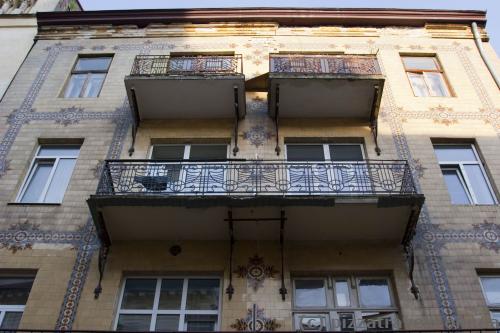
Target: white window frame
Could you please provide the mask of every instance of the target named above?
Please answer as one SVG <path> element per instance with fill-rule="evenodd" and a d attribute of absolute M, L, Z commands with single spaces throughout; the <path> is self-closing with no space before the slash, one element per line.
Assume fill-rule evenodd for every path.
<path fill-rule="evenodd" d="M 26 204 L 33 203 L 45 203 L 49 204 L 54 203 L 62 203 L 60 202 L 45 202 L 45 198 L 47 194 L 49 188 L 51 184 L 54 179 L 54 175 L 60 160 L 63 159 L 72 159 L 77 160 L 81 149 L 81 145 L 75 144 L 42 144 L 37 147 L 36 153 L 32 160 L 29 167 L 29 171 L 25 177 L 22 184 L 21 188 L 17 196 L 15 201 L 18 203 L 23 203 L 22 199 L 29 186 L 32 179 L 35 173 L 35 167 L 38 165 L 39 161 L 54 161 L 52 168 L 47 181 L 42 191 L 39 199 L 35 202 L 25 202 Z M 52 146 L 79 146 L 79 150 L 77 155 L 57 156 L 38 156 L 42 148 Z M 73 168 L 72 174 L 73 174 L 74 170 Z M 66 187 L 65 193 L 67 189 Z M 69 188 L 69 182 L 68 185 Z"/>
<path fill-rule="evenodd" d="M 6 312 L 18 312 L 22 314 L 23 314 L 26 306 L 26 304 L 22 305 L 4 305 L 0 304 L 0 327 L 3 323 L 3 322 Z M 26 275 L 26 276 L 21 275 L 18 275 L 14 276 L 1 276 L 1 278 L 14 278 L 12 279 L 18 278 L 22 279 L 23 278 L 33 278 L 32 287 L 35 280 L 33 276 Z M 30 288 L 30 292 L 31 294 L 31 290 Z"/>
<path fill-rule="evenodd" d="M 111 65 L 113 61 L 114 55 L 110 54 L 80 54 L 77 58 L 72 68 L 69 76 L 65 85 L 64 86 L 61 97 L 66 99 L 87 98 L 97 98 L 99 97 L 104 86 L 105 81 L 108 75 Z M 76 67 L 81 59 L 91 59 L 94 58 L 110 58 L 109 64 L 106 70 L 76 70 Z M 75 75 L 87 75 L 78 96 L 70 96 L 66 97 L 68 89 L 71 83 L 72 77 Z M 98 94 L 95 96 L 85 96 L 85 93 L 89 84 L 90 79 L 93 74 L 104 74 L 99 90 Z"/>
<path fill-rule="evenodd" d="M 436 56 L 416 55 L 401 55 L 401 58 L 406 75 L 415 98 L 416 97 L 453 97 L 449 84 L 448 80 L 442 67 L 440 62 Z M 407 68 L 403 58 L 431 58 L 436 66 L 435 70 L 418 69 L 416 68 L 411 69 Z M 429 79 L 427 77 L 427 73 L 438 74 L 440 75 L 446 95 L 443 96 L 434 94 L 434 92 L 431 88 L 432 85 L 429 83 Z M 416 75 L 421 75 L 425 84 L 427 92 L 427 96 L 418 96 L 416 93 L 410 76 L 411 74 Z"/>
<path fill-rule="evenodd" d="M 483 295 L 484 299 L 490 313 L 491 318 L 493 327 L 496 328 L 500 328 L 495 326 L 495 322 L 493 322 L 493 320 L 492 315 L 491 317 L 492 312 L 500 312 L 500 303 L 489 303 L 486 295 L 486 291 L 483 285 L 482 278 L 496 278 L 500 279 L 500 275 L 490 275 L 487 274 L 483 275 L 479 275 L 479 281 L 480 285 Z M 500 326 L 500 322 L 498 322 L 496 324 Z"/>
<path fill-rule="evenodd" d="M 151 320 L 149 330 L 154 332 L 158 315 L 179 315 L 179 320 L 178 331 L 186 331 L 187 327 L 185 321 L 186 315 L 194 314 L 199 315 L 216 315 L 217 319 L 214 332 L 218 331 L 221 326 L 221 316 L 223 292 L 222 278 L 218 276 L 143 276 L 127 276 L 122 282 L 119 299 L 114 325 L 115 332 L 117 329 L 119 317 L 122 314 L 142 314 L 151 315 Z M 188 285 L 188 281 L 192 279 L 208 279 L 219 280 L 218 310 L 186 310 Z M 152 310 L 125 310 L 121 309 L 127 279 L 152 279 L 156 280 L 156 286 Z M 158 308 L 161 288 L 161 281 L 166 279 L 175 280 L 183 280 L 183 287 L 181 299 L 181 306 L 179 310 L 159 310 Z"/>
<path fill-rule="evenodd" d="M 328 323 L 327 327 L 334 331 L 339 331 L 341 327 L 335 324 L 339 322 L 339 314 L 348 313 L 353 315 L 355 331 L 362 331 L 367 329 L 361 325 L 363 324 L 362 315 L 364 313 L 377 312 L 382 314 L 386 313 L 387 316 L 391 318 L 394 331 L 400 329 L 399 324 L 399 315 L 400 311 L 396 304 L 394 287 L 390 277 L 386 276 L 372 275 L 338 275 L 335 274 L 326 276 L 312 276 L 308 277 L 302 276 L 292 278 L 293 282 L 293 286 L 292 295 L 293 299 L 292 306 L 292 312 L 294 319 L 295 330 L 300 330 L 298 326 L 301 321 L 296 318 L 305 315 L 326 316 Z M 295 302 L 296 297 L 295 280 L 324 280 L 326 293 L 327 307 L 322 307 L 318 306 L 314 307 L 298 307 Z M 359 283 L 360 280 L 371 280 L 369 279 L 387 281 L 391 303 L 391 307 L 362 307 L 360 302 Z M 335 283 L 336 280 L 346 280 L 349 286 L 350 306 L 337 306 Z"/>
<path fill-rule="evenodd" d="M 468 143 L 436 143 L 432 145 L 435 150 L 435 146 L 470 146 L 476 159 L 472 161 L 439 161 L 436 154 L 436 158 L 441 169 L 442 170 L 458 170 L 458 174 L 460 180 L 464 186 L 467 195 L 470 201 L 470 205 L 492 205 L 490 204 L 484 204 L 478 203 L 477 199 L 473 191 L 473 188 L 465 170 L 465 165 L 478 165 L 481 171 L 494 202 L 493 205 L 498 205 L 498 200 L 495 191 L 494 191 L 488 176 L 484 167 L 484 164 L 479 155 L 474 144 Z"/>

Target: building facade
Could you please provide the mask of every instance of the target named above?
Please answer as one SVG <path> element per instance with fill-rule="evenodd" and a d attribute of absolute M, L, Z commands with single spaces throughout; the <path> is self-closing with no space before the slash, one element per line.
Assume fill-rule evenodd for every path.
<path fill-rule="evenodd" d="M 487 40 L 485 11 L 264 9 L 223 9 L 39 13 L 37 40 L 0 104 L 0 229 L 0 326 L 5 329 L 217 331 L 253 330 L 324 331 L 383 329 L 412 330 L 493 328 L 500 315 L 499 205 L 500 161 L 500 92 L 475 43 L 472 26 L 477 23 L 486 58 L 498 69 L 498 58 Z"/>
<path fill-rule="evenodd" d="M 37 33 L 37 23 L 35 15 L 37 11 L 57 11 L 80 10 L 82 9 L 76 0 L 71 1 L 63 0 L 25 0 L 21 1 L 11 0 L 2 0 L 0 3 L 0 45 L 4 46 L 0 56 L 0 60 L 3 65 L 0 71 L 0 101 L 19 68 L 29 52 L 34 43 L 34 39 Z"/>

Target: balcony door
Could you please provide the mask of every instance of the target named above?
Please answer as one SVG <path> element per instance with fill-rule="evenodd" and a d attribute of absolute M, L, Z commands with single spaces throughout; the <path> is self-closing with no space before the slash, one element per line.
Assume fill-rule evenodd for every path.
<path fill-rule="evenodd" d="M 228 145 L 220 144 L 188 144 L 184 145 L 172 144 L 159 144 L 151 146 L 150 157 L 151 161 L 148 167 L 148 171 L 149 181 L 160 184 L 156 190 L 165 192 L 186 193 L 202 193 L 206 194 L 223 192 L 223 188 L 225 183 L 226 161 L 228 154 Z"/>
<path fill-rule="evenodd" d="M 286 149 L 288 168 L 289 192 L 298 194 L 303 193 L 314 193 L 325 194 L 330 193 L 339 194 L 355 194 L 367 191 L 366 187 L 370 187 L 370 183 L 367 176 L 367 169 L 364 159 L 364 150 L 362 144 L 302 144 L 287 144 Z"/>

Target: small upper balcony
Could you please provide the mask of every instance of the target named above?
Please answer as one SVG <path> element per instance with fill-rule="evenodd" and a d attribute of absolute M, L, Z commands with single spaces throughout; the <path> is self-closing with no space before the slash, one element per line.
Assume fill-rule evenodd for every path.
<path fill-rule="evenodd" d="M 238 239 L 253 239 L 272 240 L 280 236 L 280 223 L 272 223 L 286 214 L 286 240 L 386 241 L 406 244 L 413 234 L 424 198 L 416 190 L 408 163 L 404 161 L 306 162 L 229 160 L 221 161 L 206 161 L 122 160 L 106 161 L 96 195 L 91 196 L 88 202 L 97 230 L 104 243 L 128 240 L 164 240 L 173 239 L 196 240 L 223 240 L 229 237 L 227 228 L 228 210 L 235 221 L 234 236 Z"/>
<path fill-rule="evenodd" d="M 242 118 L 245 113 L 245 89 L 241 55 L 192 55 L 172 56 L 164 55 L 139 55 L 135 58 L 130 75 L 125 77 L 125 85 L 136 125 L 143 120 L 214 118 Z"/>
<path fill-rule="evenodd" d="M 368 124 L 372 124 L 377 120 L 384 82 L 384 78 L 375 55 L 323 55 L 301 54 L 271 54 L 270 59 L 269 82 L 270 110 L 271 117 L 279 118 L 329 118 L 354 121 Z"/>

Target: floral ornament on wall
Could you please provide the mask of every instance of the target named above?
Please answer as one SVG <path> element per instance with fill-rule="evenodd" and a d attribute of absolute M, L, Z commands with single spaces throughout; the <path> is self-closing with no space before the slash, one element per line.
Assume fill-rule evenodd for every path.
<path fill-rule="evenodd" d="M 246 278 L 249 285 L 255 290 L 262 286 L 263 283 L 266 278 L 275 278 L 275 275 L 279 272 L 271 265 L 265 265 L 263 257 L 259 257 L 257 254 L 252 257 L 250 257 L 247 266 L 238 266 L 235 272 L 239 278 Z"/>
<path fill-rule="evenodd" d="M 20 251 L 28 249 L 32 249 L 33 244 L 35 239 L 29 235 L 39 230 L 39 225 L 31 223 L 27 221 L 11 224 L 7 232 L 0 233 L 0 248 L 4 248 L 10 250 L 14 254 L 18 251 Z"/>
<path fill-rule="evenodd" d="M 251 127 L 249 131 L 247 131 L 243 132 L 243 139 L 250 141 L 251 144 L 256 147 L 262 146 L 265 142 L 271 139 L 274 135 L 263 126 L 261 125 L 257 125 L 252 127 Z"/>
<path fill-rule="evenodd" d="M 480 224 L 474 224 L 473 229 L 477 234 L 482 235 L 482 240 L 478 243 L 480 243 L 481 247 L 491 250 L 496 251 L 494 252 L 499 253 L 500 249 L 500 225 L 493 223 L 484 220 L 484 222 Z"/>
<path fill-rule="evenodd" d="M 230 327 L 238 331 L 274 331 L 282 326 L 274 319 L 269 318 L 265 317 L 263 309 L 256 306 L 254 308 L 247 310 L 247 314 L 245 318 L 236 319 L 234 324 L 233 322 Z M 255 323 L 254 322 L 254 317 L 253 312 L 255 308 Z"/>

